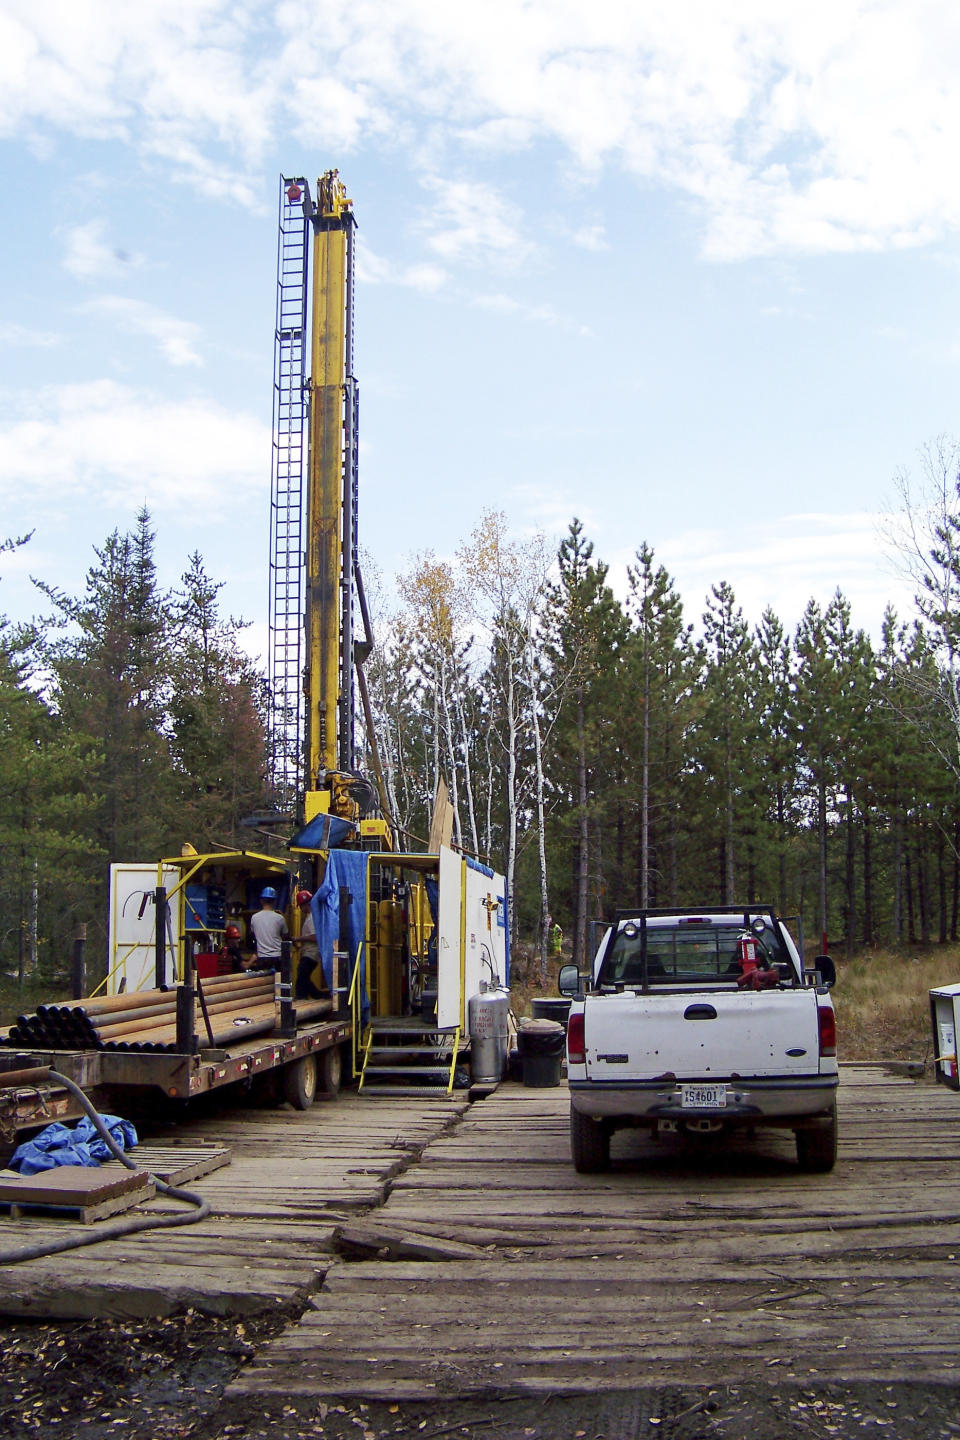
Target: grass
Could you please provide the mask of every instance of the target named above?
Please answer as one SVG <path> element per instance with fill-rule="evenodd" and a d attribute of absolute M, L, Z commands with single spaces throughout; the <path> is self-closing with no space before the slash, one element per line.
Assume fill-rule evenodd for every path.
<path fill-rule="evenodd" d="M 960 981 L 960 946 L 948 945 L 901 951 L 877 950 L 863 953 L 851 961 L 837 960 L 837 982 L 832 994 L 838 1018 L 838 1049 L 841 1059 L 870 1061 L 891 1059 L 931 1061 L 934 1052 L 930 1018 L 929 989 Z"/>
<path fill-rule="evenodd" d="M 59 982 L 35 976 L 27 978 L 22 987 L 13 976 L 0 974 L 0 1026 L 7 1027 L 15 1022 L 18 1015 L 33 1012 L 38 1004 L 57 1001 L 70 997 L 70 981 Z"/>
<path fill-rule="evenodd" d="M 960 945 L 934 946 L 925 949 L 865 951 L 851 961 L 836 959 L 838 975 L 832 996 L 838 1019 L 838 1049 L 841 1060 L 873 1062 L 891 1060 L 931 1061 L 934 1052 L 930 1021 L 929 990 L 945 984 L 960 982 Z M 538 962 L 530 961 L 522 951 L 511 982 L 512 1007 L 517 1015 L 530 1015 L 532 1000 L 540 995 L 556 995 L 557 961 L 551 961 L 551 979 L 543 986 L 536 973 Z"/>
<path fill-rule="evenodd" d="M 837 959 L 838 979 L 832 995 L 838 1018 L 838 1047 L 841 1059 L 862 1061 L 917 1060 L 930 1062 L 933 1052 L 929 1007 L 929 989 L 960 981 L 960 944 L 908 950 L 876 950 L 864 952 L 851 961 Z M 557 959 L 549 962 L 549 978 L 545 984 L 539 980 L 539 962 L 522 947 L 517 947 L 511 986 L 512 1007 L 517 1015 L 530 1015 L 532 1000 L 539 996 L 556 996 Z M 34 1010 L 37 1004 L 67 996 L 70 986 L 32 978 L 21 990 L 14 979 L 0 975 L 0 1025 L 12 1024 L 18 1014 Z"/>

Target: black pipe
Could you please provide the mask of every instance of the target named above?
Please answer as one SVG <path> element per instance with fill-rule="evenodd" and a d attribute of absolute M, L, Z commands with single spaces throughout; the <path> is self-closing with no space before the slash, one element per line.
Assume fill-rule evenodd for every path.
<path fill-rule="evenodd" d="M 195 982 L 209 1047 L 213 1049 L 213 1035 L 207 1003 L 202 984 L 198 973 L 195 968 L 191 968 L 191 978 Z M 190 948 L 192 952 L 192 940 Z"/>
<path fill-rule="evenodd" d="M 280 1006 L 279 1031 L 281 1035 L 289 1037 L 296 1034 L 296 1013 L 293 1003 L 292 968 L 292 944 L 288 937 L 281 941 L 279 996 Z"/>
<path fill-rule="evenodd" d="M 84 996 L 86 988 L 85 959 L 86 931 L 86 922 L 79 922 L 77 926 L 73 952 L 71 995 L 73 999 L 79 999 Z"/>
<path fill-rule="evenodd" d="M 195 1016 L 196 992 L 192 982 L 194 970 L 193 963 L 193 937 L 188 935 L 185 939 L 185 980 L 176 990 L 176 1040 L 178 1053 L 187 1054 L 195 1054 L 197 1047 L 197 1039 L 195 1029 Z"/>
<path fill-rule="evenodd" d="M 156 888 L 154 897 L 156 926 L 155 935 L 155 988 L 166 991 L 166 935 L 167 901 L 166 888 L 161 885 Z"/>

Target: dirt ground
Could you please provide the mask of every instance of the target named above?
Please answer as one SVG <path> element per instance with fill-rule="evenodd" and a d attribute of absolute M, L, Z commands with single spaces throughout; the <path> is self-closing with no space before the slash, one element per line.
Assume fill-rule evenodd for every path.
<path fill-rule="evenodd" d="M 270 1405 L 224 1398 L 225 1387 L 263 1342 L 294 1317 L 278 1313 L 242 1323 L 192 1313 L 150 1322 L 87 1321 L 70 1324 L 0 1323 L 0 1432 L 6 1440 L 52 1440 L 56 1437 L 82 1436 L 94 1440 L 120 1435 L 140 1440 L 186 1437 L 197 1440 L 389 1440 L 611 1440 L 800 1440 L 884 1436 L 897 1440 L 960 1437 L 960 1388 L 872 1383 L 777 1389 L 743 1385 L 700 1389 L 662 1388 L 556 1397 L 497 1397 L 398 1405 L 302 1402 Z"/>

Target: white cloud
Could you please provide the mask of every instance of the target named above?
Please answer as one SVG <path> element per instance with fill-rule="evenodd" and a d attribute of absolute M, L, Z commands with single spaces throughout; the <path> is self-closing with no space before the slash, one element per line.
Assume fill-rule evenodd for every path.
<path fill-rule="evenodd" d="M 443 267 L 431 262 L 402 265 L 387 260 L 373 251 L 369 245 L 363 244 L 357 249 L 357 277 L 360 283 L 375 284 L 394 284 L 412 288 L 426 294 L 435 293 L 444 287 L 448 280 L 448 273 Z"/>
<path fill-rule="evenodd" d="M 95 220 L 68 228 L 64 231 L 65 245 L 63 267 L 79 279 L 90 280 L 107 277 L 115 278 L 131 267 L 136 268 L 143 264 L 142 258 L 104 241 L 105 223 L 99 220 Z"/>
<path fill-rule="evenodd" d="M 892 552 L 885 557 L 879 532 L 882 517 L 866 512 L 829 514 L 797 514 L 728 527 L 716 526 L 693 528 L 660 538 L 649 537 L 658 564 L 663 564 L 674 579 L 685 606 L 687 620 L 699 627 L 709 589 L 725 580 L 730 583 L 749 623 L 756 624 L 769 605 L 789 631 L 793 631 L 812 597 L 824 608 L 839 588 L 851 602 L 853 623 L 878 639 L 886 606 L 892 602 L 903 620 L 912 615 L 912 589 L 898 569 Z M 617 537 L 612 535 L 610 549 L 604 549 L 605 536 L 598 543 L 598 550 L 611 559 L 611 581 L 619 594 L 626 594 L 626 567 L 633 562 L 635 551 L 616 551 Z"/>
<path fill-rule="evenodd" d="M 533 253 L 535 247 L 525 230 L 519 207 L 512 206 L 490 186 L 482 182 L 463 180 L 449 180 L 434 176 L 424 179 L 423 184 L 435 197 L 430 213 L 421 221 L 420 228 L 426 234 L 428 246 L 448 262 L 467 261 L 487 264 L 516 265 Z"/>
<path fill-rule="evenodd" d="M 600 252 L 609 248 L 605 233 L 605 228 L 601 223 L 582 227 L 573 233 L 572 238 L 574 244 L 581 248 L 594 252 Z"/>
<path fill-rule="evenodd" d="M 919 244 L 960 229 L 960 196 L 954 183 L 955 136 L 960 132 L 960 26 L 943 0 L 732 0 L 687 0 L 681 5 L 641 5 L 629 0 L 487 0 L 484 5 L 439 4 L 433 0 L 280 0 L 240 4 L 224 0 L 6 0 L 0 18 L 0 136 L 54 133 L 131 143 L 204 193 L 255 205 L 261 184 L 247 173 L 281 135 L 336 153 L 375 143 L 448 169 L 452 152 L 474 158 L 548 145 L 572 191 L 588 183 L 607 165 L 693 198 L 703 216 L 705 253 L 718 260 L 787 252 L 872 250 Z M 488 205 L 476 186 L 461 180 L 439 182 L 436 251 L 447 260 L 512 253 L 529 241 L 510 210 Z"/>
<path fill-rule="evenodd" d="M 197 325 L 170 315 L 147 302 L 127 297 L 107 295 L 87 302 L 79 308 L 84 313 L 103 316 L 116 322 L 119 327 L 133 334 L 143 334 L 155 341 L 163 357 L 173 366 L 203 366 L 203 361 L 194 346 L 201 332 Z"/>
<path fill-rule="evenodd" d="M 13 347 L 34 348 L 49 348 L 61 344 L 61 336 L 54 333 L 35 329 L 16 322 L 0 323 L 0 344 Z"/>
<path fill-rule="evenodd" d="M 147 497 L 152 512 L 182 514 L 186 506 L 195 520 L 224 515 L 226 506 L 268 491 L 270 467 L 270 431 L 251 415 L 232 412 L 208 399 L 173 400 L 103 380 L 5 396 L 0 427 L 0 497 L 11 507 L 29 494 L 31 514 L 48 507 L 64 508 L 77 500 L 108 513 L 129 504 L 130 494 Z"/>
<path fill-rule="evenodd" d="M 506 294 L 500 292 L 476 295 L 469 302 L 475 308 L 489 310 L 502 315 L 515 315 L 525 320 L 551 325 L 585 337 L 593 334 L 589 327 L 557 311 L 552 305 L 546 304 L 534 305 Z"/>

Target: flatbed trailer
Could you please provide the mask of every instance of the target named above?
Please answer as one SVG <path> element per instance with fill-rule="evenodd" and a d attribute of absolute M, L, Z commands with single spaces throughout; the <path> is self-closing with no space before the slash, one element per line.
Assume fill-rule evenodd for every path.
<path fill-rule="evenodd" d="M 272 1074 L 278 1080 L 277 1098 L 288 1098 L 297 1108 L 306 1109 L 316 1094 L 335 1096 L 339 1089 L 342 1063 L 342 1047 L 352 1038 L 352 1021 L 349 1013 L 299 1026 L 291 1036 L 264 1036 L 221 1048 L 201 1049 L 195 1054 L 10 1048 L 0 1052 L 0 1140 L 10 1146 L 22 1133 L 58 1120 L 78 1119 L 82 1111 L 76 1099 L 53 1079 L 40 1079 L 30 1073 L 51 1069 L 69 1078 L 98 1105 L 106 1102 L 122 1110 L 124 1098 L 141 1109 L 160 1097 L 183 1102 L 231 1084 L 247 1083 Z"/>

